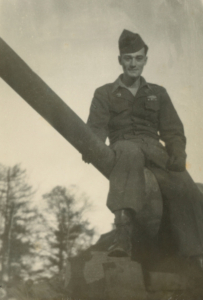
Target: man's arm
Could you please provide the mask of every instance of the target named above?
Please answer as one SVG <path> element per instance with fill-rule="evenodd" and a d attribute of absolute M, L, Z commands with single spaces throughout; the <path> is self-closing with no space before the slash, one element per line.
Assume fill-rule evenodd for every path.
<path fill-rule="evenodd" d="M 87 124 L 91 129 L 98 137 L 101 140 L 105 143 L 106 139 L 108 135 L 108 124 L 110 116 L 109 111 L 108 95 L 106 91 L 104 90 L 103 92 L 102 88 L 100 88 L 95 91 L 93 99 L 90 107 L 90 111 L 89 116 L 87 122 Z M 82 156 L 83 160 L 87 163 L 91 163 L 90 158 Z"/>
<path fill-rule="evenodd" d="M 106 91 L 104 90 L 103 92 L 102 88 L 100 88 L 96 90 L 90 107 L 90 111 L 88 119 L 87 124 L 96 135 L 105 143 L 106 139 L 108 135 L 108 124 L 110 116 L 109 109 L 108 95 Z"/>
<path fill-rule="evenodd" d="M 186 138 L 184 134 L 184 128 L 182 123 L 176 111 L 168 94 L 164 88 L 160 96 L 161 96 L 160 121 L 159 129 L 161 141 L 162 140 L 165 142 L 165 146 L 170 158 L 168 164 L 168 169 L 172 171 L 185 171 L 186 156 L 187 156 L 185 151 L 186 145 Z"/>

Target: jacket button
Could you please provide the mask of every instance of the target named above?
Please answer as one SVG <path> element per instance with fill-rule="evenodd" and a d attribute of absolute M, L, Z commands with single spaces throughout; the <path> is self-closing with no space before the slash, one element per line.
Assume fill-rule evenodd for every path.
<path fill-rule="evenodd" d="M 149 122 L 147 125 L 149 128 L 151 126 Z"/>

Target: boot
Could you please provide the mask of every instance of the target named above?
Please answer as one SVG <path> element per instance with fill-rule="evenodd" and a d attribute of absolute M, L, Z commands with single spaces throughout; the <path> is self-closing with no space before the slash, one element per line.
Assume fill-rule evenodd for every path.
<path fill-rule="evenodd" d="M 121 210 L 118 210 L 114 212 L 115 216 L 115 223 L 116 229 L 115 238 L 113 242 L 112 246 L 109 247 L 108 252 L 108 256 L 113 257 L 131 257 L 132 245 L 132 240 L 131 242 L 132 237 L 133 223 L 133 214 L 131 210 L 129 209 L 125 209 Z"/>

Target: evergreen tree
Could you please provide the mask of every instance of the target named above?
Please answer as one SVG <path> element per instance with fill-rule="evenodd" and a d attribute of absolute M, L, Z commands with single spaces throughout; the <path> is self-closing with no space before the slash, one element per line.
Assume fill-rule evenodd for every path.
<path fill-rule="evenodd" d="M 0 231 L 1 249 L 0 253 L 1 263 L 1 267 L 0 278 L 1 282 L 5 281 L 9 281 L 13 279 L 13 277 L 23 278 L 24 276 L 28 275 L 31 270 L 31 260 L 33 245 L 32 247 L 31 236 L 32 222 L 36 216 L 36 211 L 30 207 L 30 200 L 34 193 L 31 186 L 27 184 L 26 171 L 21 169 L 19 165 L 15 165 L 14 167 L 5 167 L 1 165 L 0 168 L 0 204 L 1 222 Z"/>

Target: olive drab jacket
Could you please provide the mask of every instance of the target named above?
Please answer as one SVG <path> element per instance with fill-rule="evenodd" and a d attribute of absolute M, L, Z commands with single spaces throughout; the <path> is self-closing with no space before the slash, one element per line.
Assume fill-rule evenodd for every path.
<path fill-rule="evenodd" d="M 87 123 L 94 133 L 104 142 L 108 136 L 111 145 L 118 140 L 126 140 L 139 136 L 147 136 L 165 142 L 165 147 L 170 157 L 171 155 L 186 157 L 185 148 L 186 144 L 186 140 L 182 123 L 177 113 L 165 88 L 151 83 L 147 83 L 143 77 L 140 77 L 140 88 L 135 96 L 126 88 L 119 85 L 119 77 L 114 83 L 110 83 L 96 89 L 91 105 L 89 117 Z"/>

